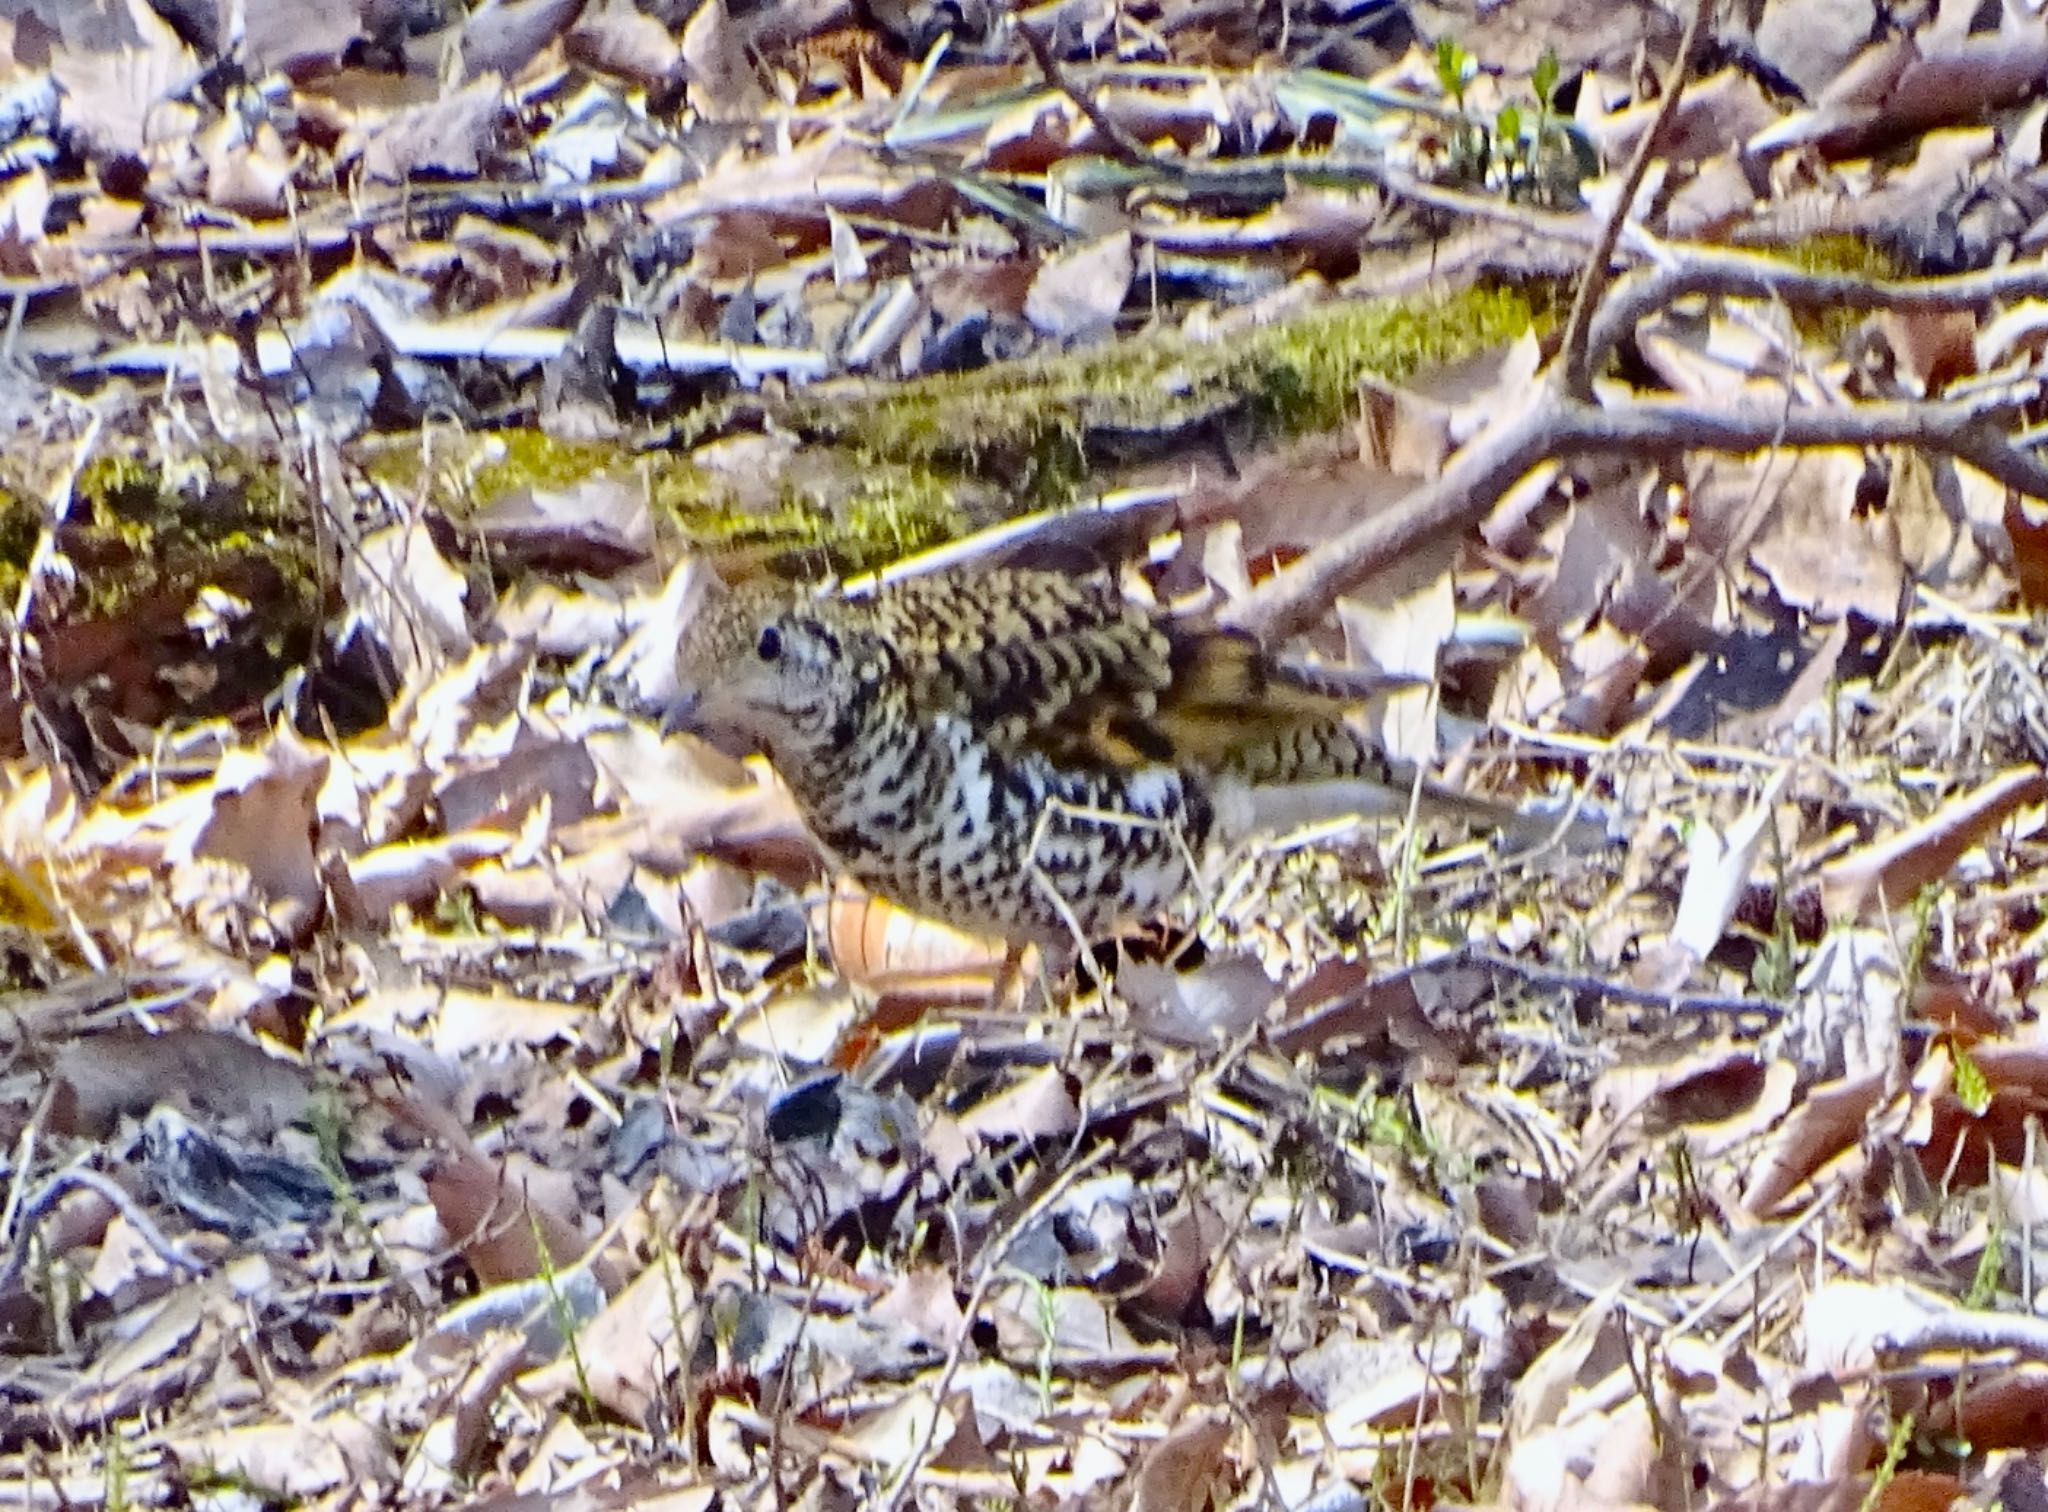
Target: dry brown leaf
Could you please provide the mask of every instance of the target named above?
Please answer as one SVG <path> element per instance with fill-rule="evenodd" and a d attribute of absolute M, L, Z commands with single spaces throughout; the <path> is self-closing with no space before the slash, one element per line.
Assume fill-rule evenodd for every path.
<path fill-rule="evenodd" d="M 468 653 L 475 644 L 464 604 L 469 589 L 465 579 L 442 556 L 424 522 L 415 521 L 369 532 L 343 562 L 343 584 L 349 603 L 375 630 L 403 673 L 412 676 L 434 670 Z"/>
<path fill-rule="evenodd" d="M 1367 381 L 1365 394 L 1379 397 L 1385 418 L 1376 417 L 1370 442 L 1375 458 L 1396 473 L 1412 477 L 1435 476 L 1448 456 L 1488 426 L 1505 424 L 1534 398 L 1539 391 L 1534 379 L 1543 354 L 1532 329 L 1511 342 L 1444 367 L 1429 370 L 1398 387 Z"/>
<path fill-rule="evenodd" d="M 1900 373 L 1910 381 L 1911 391 L 1923 395 L 1938 395 L 1957 379 L 1979 371 L 1979 323 L 1969 312 L 1887 311 L 1879 312 L 1875 321 L 1896 359 Z"/>
<path fill-rule="evenodd" d="M 1000 1143 L 1017 1139 L 1032 1140 L 1071 1134 L 1079 1125 L 1079 1110 L 1066 1074 L 1058 1068 L 1045 1066 L 962 1114 L 958 1125 L 967 1136 L 985 1143 Z"/>
<path fill-rule="evenodd" d="M 264 1134 L 301 1119 L 310 1109 L 312 1086 L 304 1070 L 262 1050 L 241 1035 L 208 1029 L 171 1029 L 158 1033 L 121 1029 L 72 1041 L 58 1053 L 51 1074 L 53 1097 L 48 1117 L 52 1132 L 106 1138 L 123 1115 L 139 1116 L 165 1102 L 207 1123 L 234 1117 Z"/>
<path fill-rule="evenodd" d="M 1760 55 L 1772 59 L 1773 67 L 1798 87 L 1804 98 L 1813 99 L 1836 81 L 1875 30 L 1877 18 L 1874 0 L 1766 0 L 1753 37 Z"/>
<path fill-rule="evenodd" d="M 1781 1061 L 1767 1061 L 1741 1050 L 1719 1049 L 1688 1056 L 1669 1064 L 1621 1067 L 1602 1076 L 1594 1087 L 1591 1116 L 1583 1137 L 1588 1148 L 1603 1147 L 1622 1128 L 1633 1124 L 1636 1141 L 1659 1148 L 1682 1129 L 1688 1150 L 1706 1161 L 1739 1147 L 1780 1120 L 1792 1106 L 1798 1082 L 1795 1068 Z"/>
<path fill-rule="evenodd" d="M 523 1379 L 523 1388 L 544 1401 L 587 1390 L 596 1401 L 622 1421 L 647 1421 L 647 1414 L 668 1399 L 672 1381 L 686 1368 L 699 1326 L 699 1298 L 690 1276 L 664 1253 L 619 1290 L 603 1312 L 580 1330 L 576 1357 L 561 1359 Z"/>
<path fill-rule="evenodd" d="M 1751 139 L 1753 151 L 1776 151 L 1807 145 L 1830 158 L 1853 157 L 1943 126 L 1971 123 L 1988 111 L 2031 99 L 2048 73 L 2048 38 L 1987 33 L 1960 39 L 1928 54 L 1902 36 L 1882 45 L 1904 50 L 1904 58 L 1884 57 L 1867 74 L 1852 64 L 1856 93 L 1868 99 L 1829 101 Z"/>
<path fill-rule="evenodd" d="M 1036 330 L 1057 342 L 1084 341 L 1106 334 L 1120 312 L 1131 284 L 1135 268 L 1133 237 L 1128 230 L 1119 230 L 1056 256 L 1042 265 L 1025 299 L 1022 313 Z"/>
<path fill-rule="evenodd" d="M 908 912 L 884 900 L 843 885 L 836 889 L 826 908 L 826 934 L 833 963 L 848 980 L 877 993 L 910 987 L 920 978 L 968 976 L 981 982 L 984 996 L 1007 951 L 1002 941 L 976 937 Z"/>
<path fill-rule="evenodd" d="M 1903 36 L 1888 36 L 1867 46 L 1814 96 L 1815 103 L 1823 108 L 1881 107 L 1895 89 L 1902 74 L 1916 60 L 1919 51 L 1910 38 Z"/>
<path fill-rule="evenodd" d="M 90 905 L 92 890 L 77 888 L 86 869 L 86 857 L 73 855 L 65 840 L 78 821 L 78 803 L 63 773 L 46 765 L 0 764 L 0 923 L 38 935 L 60 928 L 75 908 Z"/>
<path fill-rule="evenodd" d="M 262 69 L 304 78 L 335 65 L 365 31 L 362 0 L 338 3 L 333 0 L 267 0 L 261 5 L 246 6 L 240 14 L 242 46 Z"/>
<path fill-rule="evenodd" d="M 1416 679 L 1416 686 L 1397 689 L 1378 702 L 1377 734 L 1388 753 L 1428 770 L 1439 759 L 1435 689 L 1441 653 L 1456 631 L 1457 605 L 1449 558 L 1454 549 L 1447 541 L 1441 551 L 1419 552 L 1395 570 L 1379 574 L 1356 595 L 1338 600 L 1337 612 L 1352 662 L 1375 665 L 1389 675 Z"/>
<path fill-rule="evenodd" d="M 288 151 L 273 125 L 261 121 L 247 137 L 239 130 L 209 130 L 201 135 L 198 146 L 206 172 L 206 196 L 211 203 L 240 214 L 259 218 L 276 216 L 285 209 L 286 193 L 303 155 L 299 150 Z"/>
<path fill-rule="evenodd" d="M 473 175 L 480 170 L 483 150 L 506 102 L 503 82 L 497 75 L 483 75 L 440 99 L 369 118 L 352 128 L 335 151 L 341 161 L 357 160 L 365 177 L 375 182 L 402 183 L 421 172 Z"/>
<path fill-rule="evenodd" d="M 1333 434 L 1306 438 L 1259 453 L 1234 475 L 1202 467 L 1181 506 L 1182 519 L 1189 524 L 1231 519 L 1242 528 L 1242 552 L 1252 560 L 1272 553 L 1287 558 L 1324 539 L 1365 513 L 1389 506 L 1412 486 L 1412 482 L 1362 458 L 1352 438 Z"/>
<path fill-rule="evenodd" d="M 183 1389 L 196 1369 L 194 1353 L 220 1341 L 216 1319 L 222 1299 L 218 1285 L 188 1285 L 127 1311 L 113 1346 L 102 1354 L 90 1379 L 81 1379 L 49 1405 L 57 1421 L 79 1423 L 103 1420 L 105 1416 L 133 1414 L 156 1393 Z"/>
<path fill-rule="evenodd" d="M 1885 1078 L 1868 1075 L 1846 1083 L 1813 1087 L 1786 1119 L 1777 1139 L 1753 1165 L 1751 1180 L 1742 1202 L 1747 1212 L 1760 1217 L 1781 1211 L 1789 1202 L 1809 1200 L 1824 1168 L 1838 1157 L 1858 1148 L 1885 1096 Z"/>
<path fill-rule="evenodd" d="M 729 16 L 726 0 L 702 0 L 680 33 L 679 56 L 689 79 L 689 102 L 709 121 L 754 119 L 766 101 L 746 49 L 745 39 Z"/>
<path fill-rule="evenodd" d="M 25 250 L 43 241 L 52 199 L 48 178 L 40 169 L 32 167 L 27 171 L 13 175 L 0 184 L 0 260 L 23 274 L 32 270 L 31 256 Z"/>
<path fill-rule="evenodd" d="M 1674 1504 L 1658 1498 L 1658 1426 L 1639 1401 L 1628 1401 L 1610 1413 L 1591 1413 L 1568 1424 L 1545 1428 L 1517 1441 L 1507 1457 L 1505 1507 L 1515 1512 L 1639 1512 Z"/>
<path fill-rule="evenodd" d="M 1911 1117 L 1904 1130 L 1904 1142 L 1916 1150 L 1929 1177 L 1965 1188 L 1988 1180 L 1990 1162 L 2017 1164 L 2028 1160 L 2028 1121 L 2048 1091 L 2048 1050 L 2031 1033 L 2022 1039 L 1978 1045 L 1968 1053 L 1973 1078 L 1981 1088 L 1967 1100 L 1957 1088 L 1959 1051 L 1939 1041 L 1915 1073 Z"/>
<path fill-rule="evenodd" d="M 427 1042 L 450 1059 L 482 1048 L 510 1043 L 540 1045 L 555 1039 L 573 1043 L 588 1013 L 572 1004 L 555 1003 L 498 992 L 422 985 L 376 988 L 331 1017 L 336 1028 L 353 1028 L 391 1035 L 407 1027 L 428 1026 Z"/>
<path fill-rule="evenodd" d="M 1695 822 L 1688 838 L 1687 869 L 1670 938 L 1695 963 L 1705 960 L 1719 944 L 1731 920 L 1774 819 L 1778 797 L 1791 777 L 1789 768 L 1779 770 L 1744 814 L 1722 830 L 1705 820 Z"/>
<path fill-rule="evenodd" d="M 1361 1338 L 1348 1328 L 1338 1328 L 1295 1357 L 1291 1376 L 1323 1415 L 1320 1427 L 1337 1447 L 1366 1447 L 1382 1443 L 1384 1432 L 1394 1424 L 1426 1420 L 1425 1410 L 1451 1361 L 1467 1341 L 1453 1329 L 1421 1337 Z"/>
<path fill-rule="evenodd" d="M 200 1461 L 267 1493 L 289 1499 L 310 1498 L 344 1485 L 373 1481 L 392 1482 L 399 1466 L 391 1446 L 371 1423 L 349 1415 L 337 1414 L 313 1421 L 262 1423 L 213 1429 L 183 1440 L 183 1447 Z"/>
<path fill-rule="evenodd" d="M 1178 1322 L 1190 1321 L 1190 1311 L 1202 1297 L 1227 1234 L 1228 1218 L 1198 1199 L 1168 1215 L 1159 1226 L 1157 1255 L 1141 1288 L 1133 1294 L 1132 1303 L 1147 1316 Z"/>
<path fill-rule="evenodd" d="M 1881 511 L 1869 513 L 1858 507 L 1866 465 L 1861 453 L 1839 448 L 1710 463 L 1693 490 L 1693 515 L 1699 548 L 1708 553 L 1746 551 L 1783 603 L 1827 620 L 1853 612 L 1882 625 L 1896 621 L 1907 572 L 1897 532 Z"/>
<path fill-rule="evenodd" d="M 1280 988 L 1254 956 L 1242 953 L 1210 956 L 1194 970 L 1179 970 L 1140 961 L 1126 966 L 1117 973 L 1117 988 L 1146 1032 L 1171 1042 L 1191 1046 L 1232 1039 L 1262 1020 L 1280 996 Z"/>
<path fill-rule="evenodd" d="M 170 26 L 142 0 L 120 0 L 98 12 L 107 25 L 96 37 L 78 33 L 52 52 L 49 69 L 63 92 L 62 118 L 66 129 L 99 152 L 139 154 L 154 146 L 179 142 L 200 122 L 198 112 L 176 99 L 195 82 L 203 66 Z"/>
<path fill-rule="evenodd" d="M 973 160 L 977 166 L 993 172 L 1043 172 L 1072 153 L 1074 134 L 1083 117 L 1076 103 L 1049 91 L 1027 95 L 996 115 L 981 134 L 980 150 Z"/>
<path fill-rule="evenodd" d="M 470 11 L 462 23 L 459 46 L 464 78 L 487 83 L 515 79 L 546 49 L 559 39 L 583 12 L 587 0 L 489 0 Z"/>
<path fill-rule="evenodd" d="M 658 226 L 684 220 L 697 222 L 715 215 L 776 212 L 806 223 L 815 245 L 826 245 L 830 236 L 824 213 L 829 206 L 847 214 L 889 219 L 913 227 L 936 227 L 954 201 L 950 191 L 933 185 L 929 177 L 879 163 L 830 131 L 766 160 L 735 152 L 722 159 L 700 178 L 647 204 L 648 223 Z"/>
<path fill-rule="evenodd" d="M 1612 732 L 1628 719 L 1650 665 L 1650 653 L 1638 638 L 1609 623 L 1599 622 L 1567 645 L 1568 665 L 1563 676 L 1534 648 L 1517 662 L 1517 670 L 1527 681 L 1504 680 L 1495 707 L 1509 717 L 1529 722 L 1544 722 L 1599 735 Z"/>
<path fill-rule="evenodd" d="M 353 921 L 364 924 L 387 917 L 396 906 L 427 903 L 452 886 L 465 870 L 481 860 L 505 853 L 515 842 L 513 836 L 498 832 L 452 836 L 440 839 L 409 841 L 368 849 L 346 861 Z"/>
<path fill-rule="evenodd" d="M 760 1053 L 801 1066 L 822 1067 L 832 1063 L 834 1053 L 862 1021 L 861 1005 L 852 993 L 843 988 L 777 991 L 761 1004 L 734 1013 L 729 1031 L 737 1042 Z"/>
<path fill-rule="evenodd" d="M 2048 601 L 2048 505 L 2025 498 L 2015 492 L 2008 492 L 2003 522 L 2012 551 L 2018 587 L 2026 604 L 2037 608 Z"/>
<path fill-rule="evenodd" d="M 927 1442 L 945 1443 L 952 1435 L 957 1421 L 952 1411 L 940 1407 L 927 1391 L 919 1389 L 902 1393 L 886 1407 L 866 1415 L 840 1432 L 838 1441 L 862 1460 L 891 1471 L 903 1465 L 917 1448 Z"/>
<path fill-rule="evenodd" d="M 888 1329 L 901 1329 L 941 1350 L 952 1350 L 969 1331 L 969 1323 L 960 1307 L 951 1278 L 943 1270 L 927 1266 L 912 1266 L 906 1269 L 883 1296 L 867 1309 L 864 1316 Z"/>
<path fill-rule="evenodd" d="M 597 70 L 617 74 L 646 89 L 661 86 L 673 78 L 683 63 L 683 44 L 659 20 L 625 0 L 602 0 L 587 8 L 568 31 L 565 41 L 569 56 Z"/>
<path fill-rule="evenodd" d="M 1588 1303 L 1557 1339 L 1547 1346 L 1515 1384 L 1505 1426 L 1512 1444 L 1563 1421 L 1571 1398 L 1579 1388 L 1625 1284 L 1617 1281 Z"/>
<path fill-rule="evenodd" d="M 1678 20 L 1668 12 L 1616 11 L 1589 17 L 1565 0 L 1550 0 L 1512 18 L 1472 0 L 1427 0 L 1416 7 L 1414 24 L 1427 43 L 1446 35 L 1491 66 L 1524 75 L 1538 62 L 1545 47 L 1557 48 L 1568 73 L 1584 65 L 1622 71 L 1640 56 L 1668 57 L 1678 37 Z"/>
<path fill-rule="evenodd" d="M 1967 1392 L 1950 1401 L 1931 1405 L 1926 1425 L 1931 1431 L 1964 1439 L 1988 1453 L 2015 1450 L 2036 1455 L 2048 1446 L 2048 1364 L 2029 1362 L 1990 1373 L 1988 1377 L 1972 1375 Z M 1960 1495 L 1964 1488 L 1950 1481 L 1950 1498 Z M 1929 1503 L 1945 1511 L 1951 1502 Z"/>
<path fill-rule="evenodd" d="M 1222 1491 L 1218 1484 L 1234 1425 L 1226 1414 L 1194 1415 L 1177 1425 L 1144 1456 L 1133 1479 L 1130 1512 L 1203 1512 Z"/>
<path fill-rule="evenodd" d="M 644 483 L 599 473 L 555 488 L 535 484 L 515 488 L 492 499 L 471 516 L 469 527 L 519 560 L 559 571 L 611 574 L 648 557 L 653 544 L 653 526 Z"/>
<path fill-rule="evenodd" d="M 426 1190 L 447 1234 L 485 1286 L 528 1280 L 542 1273 L 540 1244 L 545 1244 L 551 1266 L 558 1270 L 568 1269 L 582 1256 L 587 1244 L 575 1221 L 577 1209 L 573 1201 L 545 1206 L 503 1166 L 477 1151 L 465 1141 L 446 1153 L 426 1177 Z"/>
<path fill-rule="evenodd" d="M 1359 244 L 1384 213 L 1377 201 L 1346 192 L 1296 188 L 1276 205 L 1246 218 L 1220 219 L 1193 216 L 1147 231 L 1147 239 L 1159 248 L 1208 258 L 1261 255 L 1276 262 L 1297 256 L 1312 268 L 1333 276 L 1356 265 Z"/>
<path fill-rule="evenodd" d="M 329 759 L 281 726 L 264 749 L 234 749 L 224 756 L 208 788 L 204 813 L 178 825 L 165 846 L 164 857 L 174 870 L 174 884 L 202 894 L 209 888 L 203 876 L 179 877 L 205 861 L 225 861 L 244 870 L 259 895 L 282 907 L 275 919 L 288 934 L 311 925 L 324 907 L 325 886 L 313 843 L 317 828 L 316 799 L 329 772 Z M 177 809 L 189 811 L 189 805 L 172 800 Z"/>
<path fill-rule="evenodd" d="M 1781 118 L 1758 82 L 1746 69 L 1726 68 L 1702 80 L 1690 82 L 1666 137 L 1660 138 L 1659 153 L 1677 164 L 1710 159 L 1725 151 L 1731 142 L 1744 142 Z M 1660 109 L 1662 100 L 1635 100 L 1620 110 L 1606 115 L 1597 108 L 1597 92 L 1582 93 L 1579 120 L 1608 162 L 1625 162 Z"/>

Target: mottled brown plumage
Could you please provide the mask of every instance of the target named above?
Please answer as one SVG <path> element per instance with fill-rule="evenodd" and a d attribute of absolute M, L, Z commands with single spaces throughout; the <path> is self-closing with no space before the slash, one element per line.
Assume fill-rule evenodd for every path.
<path fill-rule="evenodd" d="M 1203 851 L 1260 825 L 1263 796 L 1314 791 L 1337 810 L 1383 810 L 1405 803 L 1413 779 L 1344 719 L 1355 698 L 1270 656 L 1246 637 L 1193 626 L 1126 598 L 1108 578 L 982 568 L 930 573 L 852 600 L 750 589 L 709 606 L 685 634 L 678 669 L 694 724 L 756 743 L 773 759 L 817 836 L 860 883 L 912 910 L 1010 940 L 1064 944 L 1164 910 L 1193 883 Z"/>

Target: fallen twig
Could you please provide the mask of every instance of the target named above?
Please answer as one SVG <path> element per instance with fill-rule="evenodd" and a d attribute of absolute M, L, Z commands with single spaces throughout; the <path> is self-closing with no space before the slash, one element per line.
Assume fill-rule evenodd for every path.
<path fill-rule="evenodd" d="M 1658 111 L 1640 140 L 1617 192 L 1616 200 L 1576 289 L 1557 360 L 1565 393 L 1576 399 L 1591 400 L 1593 370 L 1587 336 L 1609 276 L 1609 265 L 1628 219 L 1638 190 L 1682 96 L 1693 57 L 1706 30 L 1705 25 L 1713 0 L 1697 0 L 1666 78 Z"/>

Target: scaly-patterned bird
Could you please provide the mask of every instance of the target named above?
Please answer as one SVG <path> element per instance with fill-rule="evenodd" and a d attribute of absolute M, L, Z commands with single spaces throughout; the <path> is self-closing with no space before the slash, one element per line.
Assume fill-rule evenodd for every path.
<path fill-rule="evenodd" d="M 885 586 L 866 598 L 817 598 L 792 589 L 739 591 L 706 607 L 685 631 L 677 665 L 690 725 L 755 742 L 782 774 L 815 836 L 857 882 L 901 906 L 972 932 L 1063 949 L 1164 911 L 1198 881 L 1201 857 L 1214 845 L 1333 813 L 1404 811 L 1415 779 L 1343 718 L 1359 702 L 1355 689 L 1274 657 L 1244 635 L 1195 626 L 1126 597 L 1108 576 L 981 568 L 944 570 Z M 1497 825 L 1515 816 L 1499 806 L 1424 785 L 1430 808 Z"/>

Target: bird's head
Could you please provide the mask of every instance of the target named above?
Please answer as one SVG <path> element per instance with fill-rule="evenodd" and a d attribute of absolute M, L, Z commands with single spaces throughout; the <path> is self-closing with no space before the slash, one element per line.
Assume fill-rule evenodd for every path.
<path fill-rule="evenodd" d="M 746 590 L 706 606 L 686 630 L 679 645 L 677 667 L 681 698 L 671 720 L 721 745 L 763 750 L 779 763 L 815 757 L 852 739 L 862 714 L 894 667 L 891 651 L 877 636 L 856 626 L 834 600 L 793 599 L 791 594 Z"/>

